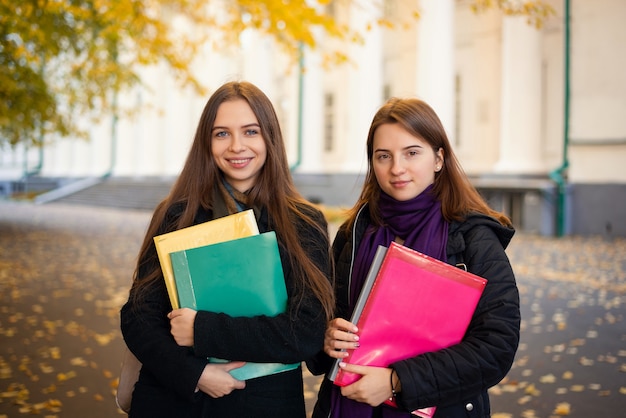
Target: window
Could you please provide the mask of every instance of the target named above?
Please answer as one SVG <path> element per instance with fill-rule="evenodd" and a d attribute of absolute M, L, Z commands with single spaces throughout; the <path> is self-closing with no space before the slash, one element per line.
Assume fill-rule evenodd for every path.
<path fill-rule="evenodd" d="M 329 152 L 333 150 L 334 146 L 334 120 L 335 116 L 334 103 L 334 95 L 331 93 L 326 93 L 324 96 L 324 151 Z"/>

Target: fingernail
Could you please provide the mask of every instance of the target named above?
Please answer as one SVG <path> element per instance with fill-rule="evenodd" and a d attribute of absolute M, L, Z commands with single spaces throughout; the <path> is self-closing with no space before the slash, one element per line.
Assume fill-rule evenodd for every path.
<path fill-rule="evenodd" d="M 360 347 L 360 343 L 354 343 L 354 346 L 355 348 L 359 348 Z"/>
<path fill-rule="evenodd" d="M 344 368 L 346 365 L 346 363 L 344 362 L 340 362 L 339 365 L 340 368 Z"/>

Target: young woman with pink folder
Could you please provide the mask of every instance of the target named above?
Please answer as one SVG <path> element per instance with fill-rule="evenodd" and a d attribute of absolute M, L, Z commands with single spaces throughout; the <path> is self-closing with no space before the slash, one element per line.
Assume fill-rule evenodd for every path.
<path fill-rule="evenodd" d="M 363 376 L 354 383 L 339 387 L 327 378 L 322 382 L 313 418 L 340 418 L 411 417 L 411 411 L 435 406 L 434 417 L 490 417 L 488 389 L 504 378 L 511 366 L 518 346 L 520 326 L 519 296 L 514 274 L 504 250 L 515 233 L 510 221 L 505 215 L 490 208 L 471 184 L 458 162 L 439 118 L 430 106 L 421 100 L 393 98 L 383 105 L 373 118 L 367 141 L 368 170 L 361 194 L 336 236 L 333 247 L 336 269 L 336 314 L 327 327 L 323 351 L 307 364 L 314 374 L 328 373 L 336 359 L 344 359 L 350 350 L 359 350 L 359 329 L 349 320 L 378 246 L 388 246 L 395 242 L 453 265 L 463 263 L 468 271 L 488 280 L 462 342 L 449 347 L 393 362 L 387 368 L 340 363 L 341 370 Z M 399 316 L 396 321 L 410 321 L 407 317 Z M 390 398 L 397 407 L 388 406 Z"/>

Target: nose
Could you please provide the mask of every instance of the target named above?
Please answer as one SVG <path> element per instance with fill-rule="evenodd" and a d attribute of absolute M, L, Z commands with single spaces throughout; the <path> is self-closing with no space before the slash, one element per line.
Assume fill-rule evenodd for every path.
<path fill-rule="evenodd" d="M 391 174 L 395 176 L 401 175 L 405 172 L 405 168 L 403 162 L 401 158 L 394 158 L 393 161 L 391 168 Z"/>
<path fill-rule="evenodd" d="M 245 148 L 245 146 L 242 139 L 239 134 L 235 134 L 231 136 L 230 146 L 229 147 L 229 151 L 237 153 L 243 151 Z"/>

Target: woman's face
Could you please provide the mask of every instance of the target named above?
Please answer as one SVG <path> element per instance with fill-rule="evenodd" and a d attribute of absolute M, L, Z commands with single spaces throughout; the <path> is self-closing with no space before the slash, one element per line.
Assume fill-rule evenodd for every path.
<path fill-rule="evenodd" d="M 224 102 L 219 106 L 211 135 L 211 151 L 216 163 L 223 173 L 226 180 L 233 188 L 241 192 L 246 192 L 254 185 L 266 160 L 267 148 L 257 119 L 248 103 L 243 98 Z"/>
<path fill-rule="evenodd" d="M 443 164 L 443 153 L 441 149 L 436 153 L 426 141 L 411 134 L 398 123 L 380 125 L 375 131 L 373 141 L 373 159 L 372 164 L 377 181 L 383 191 L 398 201 L 404 201 L 409 200 L 417 196 L 434 182 L 436 172 L 440 171 Z"/>

